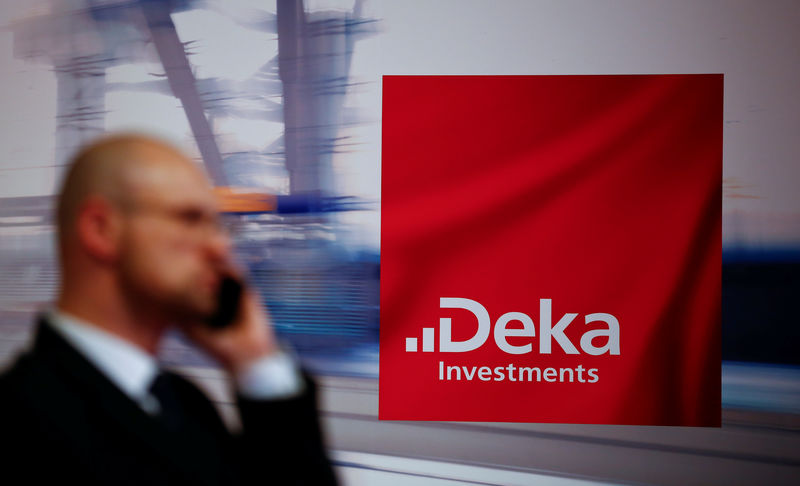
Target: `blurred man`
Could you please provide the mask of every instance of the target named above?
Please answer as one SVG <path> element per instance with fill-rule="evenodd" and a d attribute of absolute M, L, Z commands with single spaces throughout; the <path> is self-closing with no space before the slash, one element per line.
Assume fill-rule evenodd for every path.
<path fill-rule="evenodd" d="M 215 198 L 203 172 L 180 152 L 161 142 L 144 137 L 124 135 L 103 139 L 78 153 L 66 177 L 58 203 L 58 239 L 62 282 L 56 307 L 39 320 L 34 345 L 0 380 L 0 436 L 12 454 L 0 455 L 0 474 L 5 485 L 12 478 L 29 483 L 76 481 L 80 484 L 335 484 L 335 480 L 323 448 L 316 412 L 314 386 L 279 348 L 258 297 L 246 287 L 233 323 L 222 329 L 213 329 L 204 324 L 217 309 L 221 279 L 237 275 L 230 262 L 230 240 L 220 227 Z M 196 344 L 218 360 L 235 382 L 242 433 L 230 434 L 207 398 L 184 378 L 159 369 L 154 356 L 164 334 L 172 326 L 179 326 Z"/>

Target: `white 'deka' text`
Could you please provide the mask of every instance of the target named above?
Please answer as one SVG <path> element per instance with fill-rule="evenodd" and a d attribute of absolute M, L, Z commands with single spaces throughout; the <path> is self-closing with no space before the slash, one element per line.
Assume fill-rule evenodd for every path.
<path fill-rule="evenodd" d="M 502 315 L 496 320 L 492 329 L 491 321 L 487 310 L 479 302 L 465 298 L 444 298 L 440 299 L 440 309 L 462 309 L 470 311 L 477 320 L 478 326 L 474 335 L 466 340 L 456 341 L 452 339 L 453 319 L 445 317 L 439 318 L 439 352 L 455 353 L 472 351 L 482 346 L 493 334 L 494 341 L 499 349 L 509 354 L 524 354 L 533 352 L 533 343 L 512 344 L 507 341 L 509 337 L 520 337 L 537 338 L 536 327 L 532 318 L 523 312 L 508 312 Z M 603 323 L 606 328 L 592 329 L 584 332 L 580 338 L 579 347 L 584 353 L 595 356 L 605 354 L 620 355 L 620 329 L 618 320 L 612 315 L 607 313 L 593 313 L 585 315 L 584 324 Z M 553 326 L 551 299 L 540 299 L 538 349 L 540 354 L 552 354 L 554 340 L 567 355 L 581 354 L 578 349 L 564 332 L 579 314 L 566 312 Z M 435 350 L 434 340 L 435 328 L 429 327 L 422 330 L 422 352 L 431 352 Z M 418 338 L 408 337 L 405 344 L 406 352 L 416 352 L 418 347 Z M 512 321 L 518 321 L 523 326 L 507 327 Z M 603 343 L 596 346 L 593 341 L 598 337 Z"/>

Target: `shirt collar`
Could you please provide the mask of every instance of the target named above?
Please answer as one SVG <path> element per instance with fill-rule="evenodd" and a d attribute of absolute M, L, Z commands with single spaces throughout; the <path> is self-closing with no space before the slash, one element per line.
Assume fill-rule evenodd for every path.
<path fill-rule="evenodd" d="M 148 388 L 158 372 L 156 360 L 149 354 L 136 346 L 100 328 L 58 309 L 54 309 L 49 312 L 49 320 L 53 328 L 76 348 L 121 390 L 134 400 L 139 401 L 148 396 Z"/>

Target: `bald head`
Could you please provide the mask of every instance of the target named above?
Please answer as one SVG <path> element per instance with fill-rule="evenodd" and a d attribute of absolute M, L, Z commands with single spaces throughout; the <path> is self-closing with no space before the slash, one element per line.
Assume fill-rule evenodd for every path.
<path fill-rule="evenodd" d="M 60 246 L 64 246 L 66 238 L 73 230 L 77 214 L 83 202 L 93 196 L 98 196 L 121 208 L 133 206 L 140 194 L 147 191 L 148 180 L 159 176 L 153 172 L 178 167 L 200 173 L 199 169 L 178 150 L 165 142 L 141 135 L 123 134 L 103 138 L 81 149 L 74 157 L 63 183 L 58 202 L 57 219 Z"/>
<path fill-rule="evenodd" d="M 100 323 L 149 350 L 153 350 L 161 332 L 170 322 L 207 317 L 218 307 L 217 289 L 229 260 L 229 239 L 220 224 L 217 202 L 210 183 L 200 168 L 175 148 L 161 141 L 138 135 L 117 135 L 102 139 L 86 147 L 76 155 L 64 181 L 58 204 L 59 251 L 62 280 L 58 305 L 60 309 L 91 322 Z"/>

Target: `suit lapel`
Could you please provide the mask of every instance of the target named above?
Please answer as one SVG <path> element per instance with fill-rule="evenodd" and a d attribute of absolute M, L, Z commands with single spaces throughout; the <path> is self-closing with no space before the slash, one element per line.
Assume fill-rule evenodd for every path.
<path fill-rule="evenodd" d="M 51 326 L 46 318 L 40 318 L 33 352 L 37 358 L 48 364 L 52 371 L 65 380 L 65 385 L 76 393 L 85 398 L 85 404 L 98 415 L 90 418 L 92 423 L 86 425 L 101 434 L 116 434 L 133 442 L 130 446 L 131 450 L 149 449 L 164 464 L 169 466 L 176 473 L 195 484 L 206 484 L 209 477 L 202 473 L 204 459 L 193 454 L 178 434 L 169 433 L 157 420 L 145 413 L 142 409 L 57 332 Z"/>

